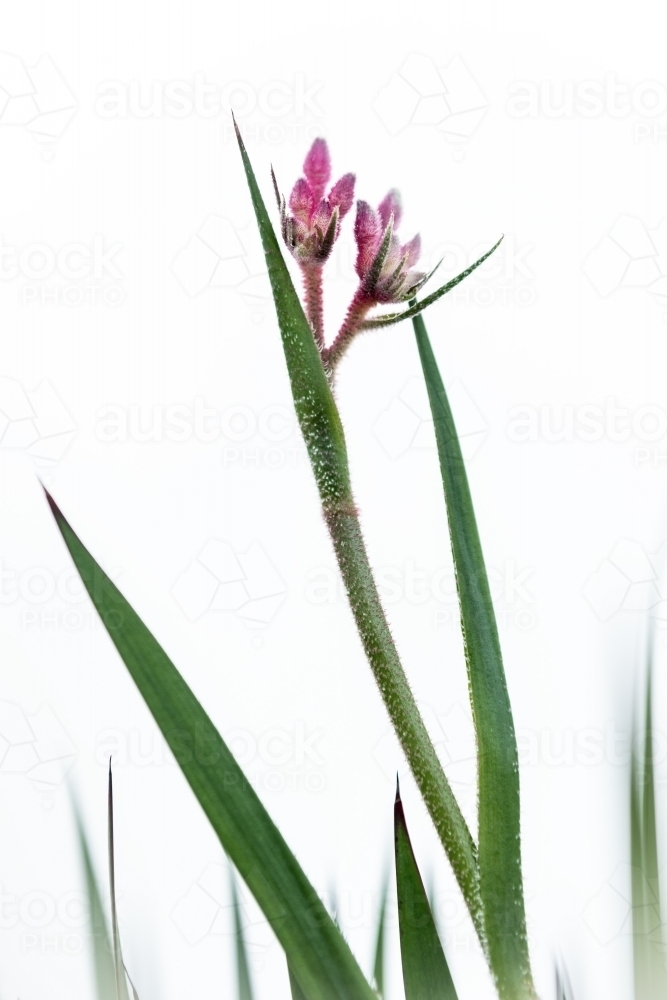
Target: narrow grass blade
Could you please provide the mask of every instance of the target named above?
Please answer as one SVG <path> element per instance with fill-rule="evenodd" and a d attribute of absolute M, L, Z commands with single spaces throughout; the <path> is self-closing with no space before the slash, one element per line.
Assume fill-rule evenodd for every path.
<path fill-rule="evenodd" d="M 653 753 L 652 666 L 649 658 L 646 693 L 643 759 L 639 761 L 633 752 L 631 768 L 631 850 L 632 872 L 633 957 L 636 1000 L 663 1000 L 667 995 L 667 972 L 665 968 L 666 954 L 661 903 L 655 796 L 655 779 Z"/>
<path fill-rule="evenodd" d="M 457 995 L 432 914 L 424 885 L 421 878 L 409 836 L 400 794 L 397 787 L 394 815 L 395 852 L 400 942 L 404 984 L 406 1000 L 457 1000 Z"/>
<path fill-rule="evenodd" d="M 89 845 L 78 810 L 75 809 L 75 816 L 80 854 L 83 868 L 90 916 L 97 1000 L 117 1000 L 114 960 L 112 956 L 112 947 L 104 914 L 104 910 L 95 875 Z"/>
<path fill-rule="evenodd" d="M 130 977 L 126 966 L 124 966 L 125 973 L 131 989 L 132 989 L 132 994 L 133 1000 L 139 1000 L 138 994 L 136 989 Z"/>
<path fill-rule="evenodd" d="M 237 1000 L 254 1000 L 244 933 L 241 917 L 236 881 L 232 872 L 230 870 L 230 882 L 234 923 L 236 968 L 237 978 Z"/>
<path fill-rule="evenodd" d="M 481 939 L 481 917 L 476 848 L 419 712 L 390 631 L 370 565 L 352 492 L 343 429 L 320 354 L 284 261 L 244 144 L 237 130 L 238 143 L 265 254 L 297 415 L 318 488 L 323 512 L 364 649 L 396 733 L 448 857 Z"/>
<path fill-rule="evenodd" d="M 384 994 L 384 977 L 385 955 L 386 931 L 386 914 L 388 894 L 388 881 L 385 876 L 381 893 L 375 942 L 375 947 L 373 969 L 373 977 L 376 990 L 381 998 Z"/>
<path fill-rule="evenodd" d="M 113 808 L 113 784 L 112 771 L 110 762 L 108 776 L 108 853 L 109 875 L 111 909 L 114 970 L 117 1000 L 130 1000 L 122 953 L 117 916 L 115 885 L 114 817 Z"/>
<path fill-rule="evenodd" d="M 408 309 L 401 312 L 387 314 L 367 320 L 362 324 L 361 328 L 368 330 L 392 325 L 417 316 L 432 304 L 450 291 L 465 279 L 487 260 L 495 252 L 504 238 L 502 236 L 491 249 L 484 254 L 476 261 L 462 272 L 420 301 L 411 302 Z"/>
<path fill-rule="evenodd" d="M 88 552 L 50 497 L 51 509 L 82 580 L 108 632 L 198 800 L 227 853 L 273 927 L 308 1000 L 373 1000 L 373 993 L 339 931 L 215 727 L 172 662 L 126 600 Z"/>
<path fill-rule="evenodd" d="M 490 964 L 502 1000 L 516 1000 L 535 997 L 528 956 L 521 868 L 519 778 L 517 745 L 493 605 L 464 462 L 450 406 L 422 317 L 416 316 L 413 323 L 434 422 L 457 583 L 466 660 L 478 751 L 478 800 L 479 814 L 478 859 L 485 934 Z"/>
<path fill-rule="evenodd" d="M 574 996 L 567 972 L 563 966 L 559 963 L 556 968 L 556 1000 L 574 1000 Z"/>

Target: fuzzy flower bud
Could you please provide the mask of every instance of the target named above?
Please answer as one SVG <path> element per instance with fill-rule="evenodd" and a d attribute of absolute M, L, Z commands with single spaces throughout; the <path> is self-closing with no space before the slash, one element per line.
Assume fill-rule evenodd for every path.
<path fill-rule="evenodd" d="M 325 196 L 331 175 L 330 155 L 326 141 L 322 139 L 315 139 L 305 159 L 303 167 L 304 176 L 297 180 L 291 192 L 288 205 L 279 197 L 282 236 L 291 253 L 302 266 L 321 265 L 327 260 L 340 231 L 341 220 L 350 211 L 354 198 L 355 175 L 349 173 L 340 178 Z"/>
<path fill-rule="evenodd" d="M 403 245 L 395 234 L 401 218 L 402 211 L 399 193 L 393 189 L 385 197 L 375 212 L 367 202 L 358 201 L 355 225 L 355 238 L 357 245 L 357 256 L 355 268 L 361 282 L 361 289 L 366 300 L 373 303 L 396 303 L 405 301 L 414 296 L 426 279 L 426 274 L 412 269 L 419 259 L 421 247 L 419 234 Z"/>

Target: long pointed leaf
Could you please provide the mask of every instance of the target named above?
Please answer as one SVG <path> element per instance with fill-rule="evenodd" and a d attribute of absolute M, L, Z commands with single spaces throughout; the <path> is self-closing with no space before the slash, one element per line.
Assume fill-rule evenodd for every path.
<path fill-rule="evenodd" d="M 481 909 L 475 846 L 420 714 L 393 641 L 370 565 L 352 492 L 343 429 L 318 348 L 285 264 L 246 150 L 237 129 L 238 144 L 263 246 L 296 410 L 318 488 L 326 522 L 364 649 L 397 735 L 453 869 L 481 939 Z"/>
<path fill-rule="evenodd" d="M 254 996 L 251 983 L 249 965 L 243 927 L 240 914 L 240 908 L 236 883 L 233 872 L 230 872 L 230 882 L 234 925 L 237 984 L 237 1000 L 254 1000 Z"/>
<path fill-rule="evenodd" d="M 384 994 L 384 977 L 385 955 L 386 931 L 386 914 L 388 894 L 388 884 L 386 876 L 382 887 L 378 917 L 375 948 L 373 968 L 373 976 L 376 990 L 381 998 Z"/>
<path fill-rule="evenodd" d="M 665 967 L 665 943 L 663 933 L 663 920 L 661 904 L 655 797 L 655 780 L 653 754 L 652 665 L 650 656 L 647 677 L 643 760 L 639 762 L 633 754 L 631 772 L 631 837 L 633 924 L 633 957 L 636 1000 L 663 1000 L 667 995 L 667 971 Z"/>
<path fill-rule="evenodd" d="M 93 954 L 97 1000 L 117 1000 L 114 960 L 112 956 L 112 947 L 104 914 L 104 910 L 95 875 L 89 845 L 78 810 L 75 807 L 75 819 L 80 853 L 85 880 L 90 917 L 91 931 L 93 939 Z"/>
<path fill-rule="evenodd" d="M 574 1000 L 574 996 L 568 975 L 566 969 L 559 963 L 556 969 L 556 1000 Z"/>
<path fill-rule="evenodd" d="M 406 1000 L 457 1000 L 457 994 L 440 940 L 411 844 L 400 795 L 397 788 L 394 813 L 395 850 L 400 942 L 404 984 Z"/>
<path fill-rule="evenodd" d="M 346 944 L 296 860 L 214 726 L 181 675 L 127 601 L 79 540 L 53 500 L 47 494 L 56 522 L 88 592 L 108 632 L 198 800 L 228 854 L 272 926 L 309 1000 L 373 1000 L 373 993 Z"/>
<path fill-rule="evenodd" d="M 501 237 L 493 247 L 465 270 L 419 302 L 411 303 L 408 309 L 398 313 L 393 313 L 366 320 L 360 327 L 365 330 L 383 327 L 401 322 L 404 320 L 416 317 L 432 304 L 453 289 L 489 258 L 500 245 L 504 237 Z"/>
<path fill-rule="evenodd" d="M 112 771 L 110 762 L 108 776 L 108 855 L 111 913 L 114 969 L 117 996 L 118 1000 L 129 1000 L 129 995 L 122 953 L 117 915 L 115 884 L 114 816 L 113 801 L 113 784 Z"/>
<path fill-rule="evenodd" d="M 528 955 L 521 869 L 518 752 L 492 600 L 464 462 L 450 406 L 422 316 L 412 319 L 435 427 L 461 613 L 461 621 L 478 750 L 478 793 L 479 815 L 478 855 L 485 932 L 491 968 L 502 1000 L 535 997 Z"/>

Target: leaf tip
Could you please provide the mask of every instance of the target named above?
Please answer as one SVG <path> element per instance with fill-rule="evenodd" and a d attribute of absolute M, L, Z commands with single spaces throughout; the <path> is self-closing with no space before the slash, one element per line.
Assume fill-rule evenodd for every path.
<path fill-rule="evenodd" d="M 276 199 L 277 204 L 279 209 L 281 209 L 282 205 L 281 197 L 273 165 L 271 165 L 270 169 L 274 192 Z"/>

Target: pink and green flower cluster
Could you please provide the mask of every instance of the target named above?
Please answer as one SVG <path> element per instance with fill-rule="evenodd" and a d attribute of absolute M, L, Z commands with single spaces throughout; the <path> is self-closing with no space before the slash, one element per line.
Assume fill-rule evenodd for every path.
<path fill-rule="evenodd" d="M 362 327 L 368 313 L 374 306 L 408 301 L 416 294 L 430 275 L 415 269 L 421 250 L 419 234 L 403 244 L 396 234 L 403 213 L 398 191 L 391 189 L 375 211 L 367 201 L 357 200 L 354 233 L 357 250 L 355 267 L 359 283 L 340 331 L 330 346 L 326 346 L 324 338 L 322 295 L 322 270 L 340 233 L 342 221 L 352 208 L 355 190 L 355 175 L 347 172 L 327 191 L 331 178 L 331 160 L 326 140 L 316 138 L 305 159 L 302 176 L 294 184 L 288 202 L 276 191 L 281 217 L 281 229 L 283 240 L 300 267 L 304 278 L 306 312 L 325 365 L 331 372 L 354 336 Z"/>

